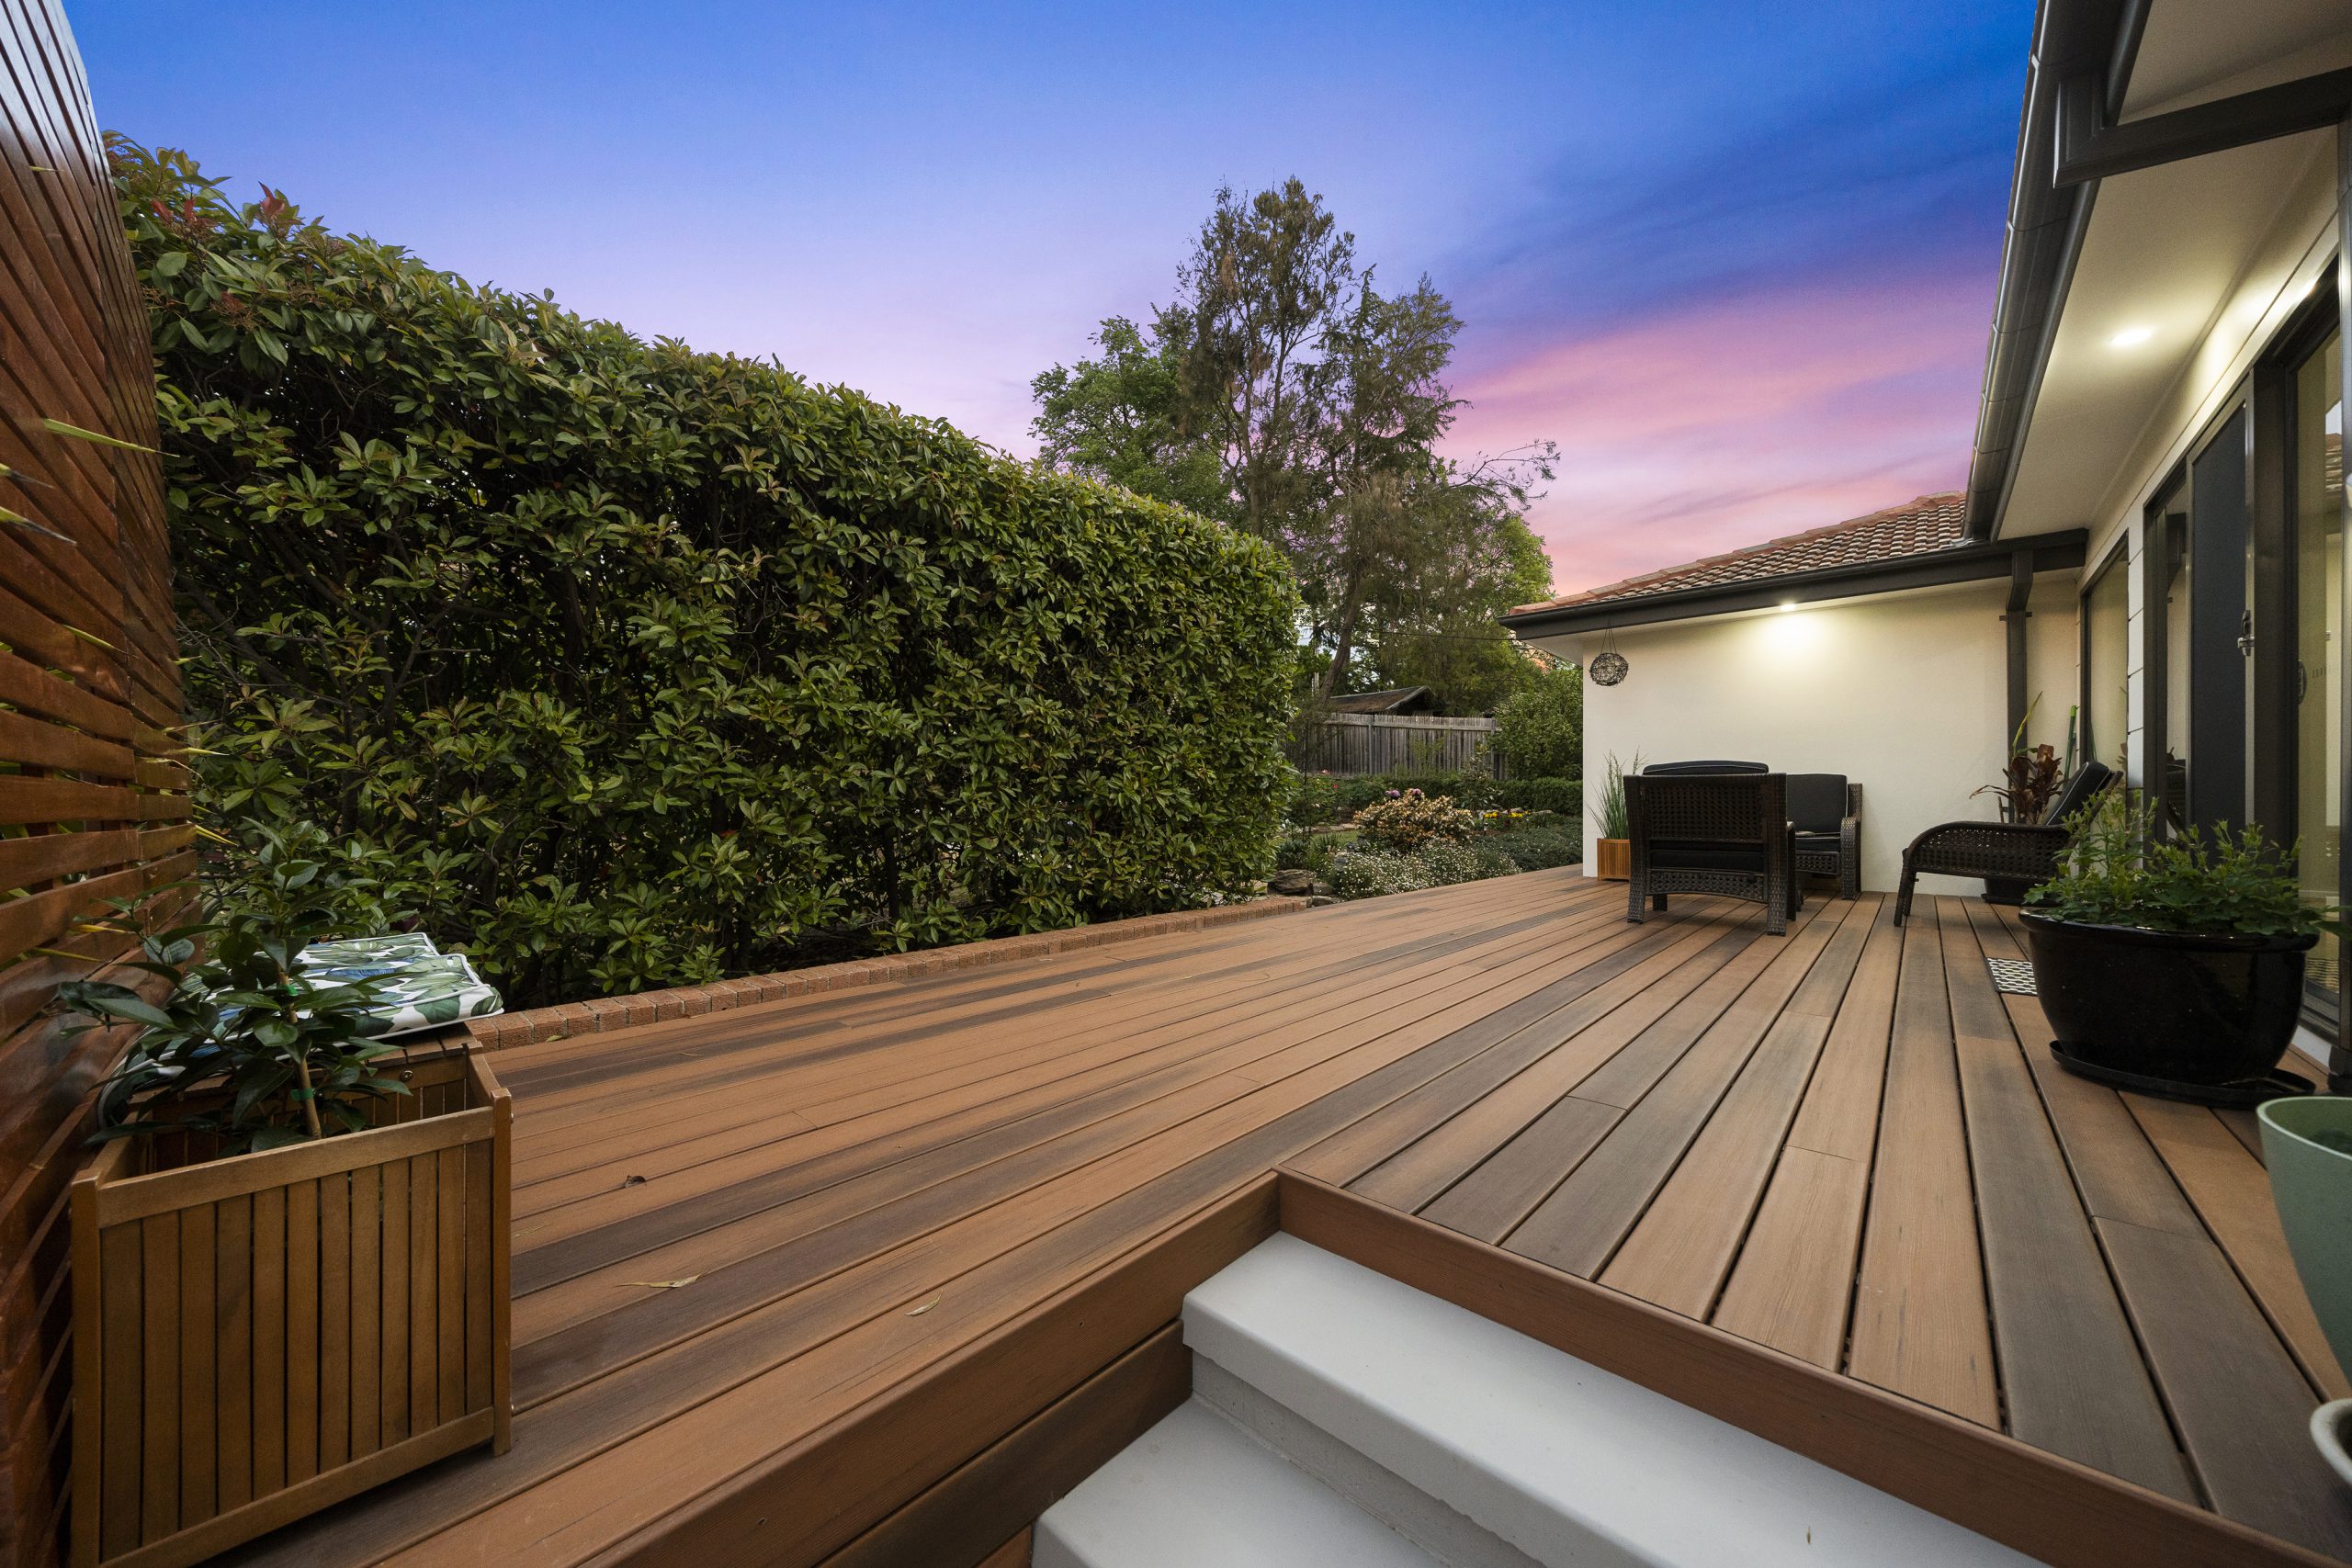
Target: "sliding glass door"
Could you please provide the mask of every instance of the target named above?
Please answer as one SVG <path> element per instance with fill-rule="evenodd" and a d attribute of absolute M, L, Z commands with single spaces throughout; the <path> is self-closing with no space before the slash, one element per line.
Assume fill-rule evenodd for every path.
<path fill-rule="evenodd" d="M 2342 893 L 2343 705 L 2339 662 L 2342 651 L 2345 507 L 2341 339 L 2332 335 L 2292 368 L 2289 515 L 2292 530 L 2295 617 L 2294 734 L 2294 810 L 2300 884 L 2308 900 L 2324 905 L 2337 902 Z M 2307 982 L 2323 1011 L 2332 1008 L 2338 990 L 2338 940 L 2324 933 L 2307 967 Z"/>

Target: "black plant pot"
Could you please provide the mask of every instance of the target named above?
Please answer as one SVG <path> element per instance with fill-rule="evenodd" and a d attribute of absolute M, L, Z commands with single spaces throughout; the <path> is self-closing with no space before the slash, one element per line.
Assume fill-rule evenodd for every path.
<path fill-rule="evenodd" d="M 2029 933 L 2038 992 L 2064 1064 L 2188 1088 L 2241 1085 L 2271 1073 L 2290 1045 L 2301 1010 L 2305 954 L 2317 940 L 2312 933 L 2286 936 L 2188 935 L 2058 920 L 2029 910 L 2020 915 Z"/>
<path fill-rule="evenodd" d="M 2031 878 L 1996 877 L 1985 878 L 1984 899 L 1986 903 L 2014 907 L 2022 905 L 2026 895 L 2036 884 Z"/>

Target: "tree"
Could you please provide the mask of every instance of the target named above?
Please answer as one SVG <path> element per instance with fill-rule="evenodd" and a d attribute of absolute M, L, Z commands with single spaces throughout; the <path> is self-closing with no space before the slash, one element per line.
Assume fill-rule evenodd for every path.
<path fill-rule="evenodd" d="M 1114 316 L 1093 337 L 1102 357 L 1035 377 L 1041 461 L 1178 502 L 1278 545 L 1291 559 L 1305 605 L 1302 666 L 1323 696 L 1417 662 L 1408 645 L 1461 639 L 1461 657 L 1417 656 L 1451 701 L 1487 705 L 1521 678 L 1513 643 L 1494 622 L 1503 609 L 1548 592 L 1548 567 L 1521 517 L 1532 485 L 1551 478 L 1551 443 L 1462 466 L 1438 454 L 1460 406 L 1444 381 L 1461 321 L 1426 276 L 1406 291 L 1385 295 L 1318 197 L 1296 180 L 1245 197 L 1223 188 L 1179 272 L 1176 299 L 1155 310 L 1148 329 Z"/>

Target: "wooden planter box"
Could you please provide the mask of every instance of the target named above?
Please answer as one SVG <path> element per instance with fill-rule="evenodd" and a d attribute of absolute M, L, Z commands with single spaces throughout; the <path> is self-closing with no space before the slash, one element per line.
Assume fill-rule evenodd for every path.
<path fill-rule="evenodd" d="M 1630 840 L 1603 838 L 1595 840 L 1597 875 L 1602 880 L 1630 881 Z"/>
<path fill-rule="evenodd" d="M 75 1364 L 71 1562 L 167 1568 L 196 1562 L 438 1458 L 486 1441 L 502 1452 L 509 1444 L 510 1101 L 481 1054 L 439 1053 L 385 1063 L 413 1092 L 377 1101 L 380 1124 L 319 1142 L 201 1163 L 187 1137 L 128 1139 L 106 1145 L 76 1178 L 71 1194 Z"/>

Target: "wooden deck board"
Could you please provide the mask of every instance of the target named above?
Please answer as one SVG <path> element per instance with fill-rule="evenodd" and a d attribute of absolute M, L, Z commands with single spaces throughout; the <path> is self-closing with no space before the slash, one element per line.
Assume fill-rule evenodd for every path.
<path fill-rule="evenodd" d="M 2331 1380 L 2237 1131 L 2135 1106 L 2052 1068 L 2032 1001 L 1995 993 L 1982 962 L 2015 942 L 1996 913 L 1939 900 L 1898 932 L 1879 899 L 1813 901 L 1785 938 L 1765 937 L 1752 908 L 1681 898 L 1667 919 L 1626 924 L 1621 890 L 1568 871 L 1514 877 L 516 1048 L 499 1057 L 515 1100 L 515 1444 L 507 1455 L 465 1454 L 246 1548 L 239 1560 L 319 1567 L 514 1568 L 649 1560 L 979 1563 L 1024 1521 L 1001 1493 L 1041 1454 L 1065 1477 L 1174 1395 L 1165 1327 L 1183 1290 L 1272 1224 L 1271 1172 L 1292 1168 L 1489 1245 L 1499 1241 L 1702 1323 L 2340 1555 L 2352 1539 L 2352 1505 L 2317 1476 L 2299 1424 Z M 1144 1341 L 1161 1348 L 1151 1376 L 1133 1374 Z"/>

